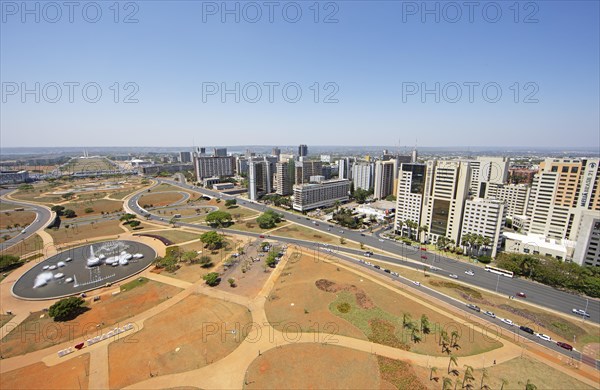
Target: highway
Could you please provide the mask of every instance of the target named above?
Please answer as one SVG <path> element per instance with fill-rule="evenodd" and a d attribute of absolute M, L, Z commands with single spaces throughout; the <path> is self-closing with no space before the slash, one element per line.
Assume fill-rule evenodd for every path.
<path fill-rule="evenodd" d="M 18 207 L 23 207 L 36 213 L 36 219 L 29 225 L 21 229 L 25 231 L 25 233 L 21 233 L 14 237 L 4 242 L 0 243 L 0 252 L 22 241 L 35 234 L 38 230 L 46 228 L 51 221 L 51 218 L 54 214 L 48 208 L 29 203 L 23 203 L 5 199 L 2 199 L 2 202 L 16 205 Z M 13 189 L 0 189 L 0 197 L 14 191 Z"/>
<path fill-rule="evenodd" d="M 571 340 L 555 340 L 549 342 L 519 330 L 519 325 L 525 325 L 536 330 L 536 324 L 518 324 L 511 326 L 483 314 L 483 311 L 494 309 L 482 307 L 479 313 L 468 309 L 464 303 L 423 285 L 417 286 L 411 281 L 401 276 L 395 276 L 372 267 L 363 262 L 371 259 L 380 260 L 421 270 L 425 263 L 421 262 L 421 251 L 416 248 L 394 243 L 374 237 L 338 228 L 331 228 L 321 221 L 317 227 L 311 219 L 277 209 L 286 219 L 308 227 L 349 239 L 362 242 L 366 245 L 383 249 L 401 256 L 405 256 L 410 260 L 404 260 L 394 257 L 376 254 L 361 261 L 348 255 L 363 255 L 364 251 L 332 245 L 323 244 L 273 235 L 268 237 L 285 243 L 297 245 L 312 251 L 318 256 L 328 257 L 333 254 L 338 258 L 360 265 L 406 285 L 420 289 L 431 296 L 466 312 L 468 316 L 476 316 L 493 323 L 488 329 L 490 336 L 501 333 L 513 337 L 513 341 L 536 343 L 579 361 L 583 360 L 579 351 L 568 351 L 556 345 L 556 341 L 568 342 Z M 556 290 L 550 287 L 517 278 L 513 279 L 488 273 L 479 267 L 475 267 L 441 256 L 435 256 L 435 258 L 425 260 L 430 266 L 432 262 L 441 269 L 435 272 L 444 275 L 451 273 L 457 274 L 462 282 L 494 291 L 498 284 L 498 293 L 514 295 L 516 291 L 526 291 L 528 300 L 541 306 L 558 307 L 571 315 L 571 308 L 587 303 L 585 298 Z M 263 212 L 272 208 L 232 196 L 169 180 L 158 179 L 158 183 L 163 182 L 191 190 L 207 196 L 225 199 L 237 199 L 239 205 Z M 129 199 L 127 206 L 132 211 L 140 215 L 150 214 L 149 220 L 167 222 L 165 218 L 149 213 L 138 205 L 138 199 L 146 192 L 141 192 Z M 588 309 L 592 315 L 590 320 L 598 323 L 598 301 L 590 299 Z M 231 229 L 222 229 L 236 234 L 259 238 L 263 234 Z M 215 230 L 207 226 L 182 222 L 177 222 L 177 225 L 202 230 Z M 600 370 L 600 361 L 587 358 L 586 363 Z M 475 270 L 475 276 L 468 276 L 463 273 L 469 269 Z"/>
<path fill-rule="evenodd" d="M 442 270 L 435 272 L 445 276 L 452 274 L 458 275 L 459 281 L 484 289 L 508 296 L 515 296 L 519 292 L 524 292 L 527 296 L 526 300 L 531 303 L 560 312 L 575 316 L 571 309 L 586 309 L 591 317 L 584 320 L 600 324 L 600 300 L 588 298 L 560 290 L 525 279 L 500 276 L 487 272 L 482 268 L 435 253 L 421 251 L 419 247 L 408 246 L 391 240 L 382 240 L 378 237 L 334 226 L 319 220 L 315 220 L 293 213 L 275 209 L 237 197 L 174 181 L 161 179 L 160 182 L 164 182 L 209 196 L 225 199 L 236 199 L 240 205 L 261 212 L 268 210 L 273 210 L 281 214 L 289 221 L 333 235 L 358 242 L 410 260 L 406 261 L 391 256 L 381 255 L 373 255 L 374 259 L 410 266 L 422 270 L 424 265 L 437 267 Z M 364 252 L 342 247 L 338 247 L 339 251 L 360 254 Z M 470 276 L 464 273 L 468 270 L 473 270 L 476 275 Z M 189 227 L 199 227 L 190 223 Z M 427 259 L 420 257 L 425 255 Z M 243 234 L 248 232 L 239 232 Z"/>

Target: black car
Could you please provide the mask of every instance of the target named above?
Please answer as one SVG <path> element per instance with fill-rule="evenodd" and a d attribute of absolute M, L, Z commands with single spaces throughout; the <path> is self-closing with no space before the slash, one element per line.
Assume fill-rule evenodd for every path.
<path fill-rule="evenodd" d="M 378 269 L 382 268 L 380 266 L 376 265 L 375 264 L 374 268 Z"/>
<path fill-rule="evenodd" d="M 384 272 L 389 273 L 391 273 L 391 270 L 388 269 L 384 269 Z"/>
<path fill-rule="evenodd" d="M 478 312 L 482 311 L 481 310 L 478 306 L 471 304 L 470 304 L 465 305 L 469 308 Z"/>
<path fill-rule="evenodd" d="M 524 326 L 520 326 L 519 329 L 525 332 L 533 335 L 534 334 L 534 330 L 528 327 Z"/>

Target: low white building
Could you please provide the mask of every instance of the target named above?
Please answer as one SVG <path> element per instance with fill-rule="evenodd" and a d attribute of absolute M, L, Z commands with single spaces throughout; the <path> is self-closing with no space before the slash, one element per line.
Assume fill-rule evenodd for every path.
<path fill-rule="evenodd" d="M 336 201 L 345 202 L 349 200 L 350 181 L 345 179 L 335 179 L 317 183 L 313 183 L 298 185 L 294 185 L 293 189 L 294 193 L 293 205 L 293 209 L 300 211 L 305 211 L 323 207 L 329 207 L 334 205 Z"/>
<path fill-rule="evenodd" d="M 503 236 L 505 240 L 505 251 L 508 252 L 546 256 L 550 256 L 559 260 L 571 260 L 575 245 L 574 241 L 551 239 L 539 234 L 523 234 L 511 232 L 504 232 Z"/>

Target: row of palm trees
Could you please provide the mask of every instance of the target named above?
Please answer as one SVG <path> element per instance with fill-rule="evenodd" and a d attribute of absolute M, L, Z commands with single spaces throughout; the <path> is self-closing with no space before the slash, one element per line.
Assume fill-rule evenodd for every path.
<path fill-rule="evenodd" d="M 465 252 L 470 256 L 474 254 L 478 257 L 481 253 L 481 249 L 486 254 L 492 242 L 490 238 L 478 234 L 466 233 L 461 238 L 461 245 L 465 248 Z"/>
<path fill-rule="evenodd" d="M 420 226 L 415 222 L 409 219 L 405 221 L 398 220 L 398 223 L 401 227 L 400 232 L 402 237 L 404 234 L 404 227 L 406 227 L 408 231 L 408 238 L 415 240 L 424 241 L 422 238 L 422 233 L 428 233 L 428 226 L 424 225 Z"/>
<path fill-rule="evenodd" d="M 455 368 L 452 369 L 452 365 L 458 367 L 458 358 L 451 355 L 448 363 L 447 374 L 451 374 L 457 377 L 455 382 L 449 377 L 443 377 L 442 384 L 442 390 L 446 390 L 457 389 L 460 382 L 461 389 L 474 389 L 475 387 L 474 381 L 475 381 L 474 371 L 473 366 L 465 365 L 465 370 L 462 381 L 458 378 L 459 374 L 458 370 Z M 479 385 L 479 389 L 490 389 L 489 385 L 485 384 L 485 380 L 489 378 L 488 369 L 483 368 Z M 437 371 L 437 367 L 430 367 L 430 380 L 439 380 L 433 376 Z M 528 380 L 525 390 L 534 390 L 538 388 Z M 503 390 L 504 386 L 508 384 L 508 380 L 501 378 L 501 386 L 500 390 Z"/>

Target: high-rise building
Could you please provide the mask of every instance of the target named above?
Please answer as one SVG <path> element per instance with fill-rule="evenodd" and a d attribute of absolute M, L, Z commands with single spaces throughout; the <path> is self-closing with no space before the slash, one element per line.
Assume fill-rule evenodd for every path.
<path fill-rule="evenodd" d="M 411 220 L 421 227 L 421 216 L 422 206 L 425 184 L 425 176 L 426 168 L 425 164 L 412 163 L 408 164 L 402 164 L 399 173 L 396 205 L 395 226 L 395 231 L 402 232 L 406 221 Z"/>
<path fill-rule="evenodd" d="M 280 162 L 276 164 L 276 192 L 278 195 L 285 196 L 293 194 L 293 189 L 295 173 L 295 169 L 294 160 L 290 158 L 290 161 L 286 162 Z"/>
<path fill-rule="evenodd" d="M 600 267 L 600 213 L 588 210 L 583 212 L 582 212 L 578 229 L 578 237 L 573 256 L 573 261 L 579 265 Z"/>
<path fill-rule="evenodd" d="M 506 221 L 506 209 L 503 201 L 491 199 L 473 198 L 475 199 L 467 199 L 465 203 L 461 227 L 460 240 L 467 234 L 473 234 L 480 235 L 489 240 L 490 256 L 495 257 L 501 245 L 501 238 Z"/>
<path fill-rule="evenodd" d="M 483 197 L 483 195 L 481 187 L 486 183 L 502 184 L 507 182 L 508 174 L 509 160 L 505 157 L 484 157 L 480 156 L 475 160 L 469 160 L 471 168 L 470 191 L 472 196 L 479 197 Z"/>
<path fill-rule="evenodd" d="M 250 161 L 248 165 L 249 169 L 248 178 L 248 195 L 250 200 L 254 201 L 258 200 L 261 196 L 271 192 L 271 174 L 269 161 L 264 160 L 262 161 Z"/>
<path fill-rule="evenodd" d="M 182 163 L 190 163 L 192 160 L 192 153 L 188 151 L 181 151 L 183 152 L 179 152 L 179 161 Z"/>
<path fill-rule="evenodd" d="M 308 155 L 308 149 L 307 145 L 303 144 L 300 144 L 298 148 L 298 156 L 300 157 L 304 157 Z"/>
<path fill-rule="evenodd" d="M 529 195 L 529 186 L 522 184 L 508 184 L 486 183 L 481 183 L 480 190 L 480 194 L 483 194 L 483 198 L 490 199 L 496 199 L 505 202 L 506 206 L 507 218 L 513 218 L 516 216 L 524 216 L 526 212 Z"/>
<path fill-rule="evenodd" d="M 421 218 L 421 225 L 426 225 L 428 229 L 427 238 L 436 241 L 439 236 L 445 236 L 458 243 L 460 234 L 463 209 L 469 192 L 469 184 L 471 175 L 469 161 L 443 161 L 431 160 L 426 162 L 425 185 Z"/>
<path fill-rule="evenodd" d="M 418 153 L 416 147 L 411 153 L 411 162 L 413 163 L 417 163 L 418 159 Z"/>
<path fill-rule="evenodd" d="M 279 160 L 281 153 L 281 149 L 277 147 L 274 147 L 271 154 L 274 156 L 276 156 L 278 160 Z"/>
<path fill-rule="evenodd" d="M 338 161 L 338 177 L 341 179 L 345 179 L 352 180 L 352 159 L 348 157 L 346 157 L 339 160 Z"/>
<path fill-rule="evenodd" d="M 323 164 L 321 161 L 309 160 L 300 160 L 295 163 L 295 184 L 300 185 L 298 184 L 310 183 L 310 177 L 313 176 L 322 175 L 322 168 Z"/>
<path fill-rule="evenodd" d="M 324 181 L 320 183 L 312 183 L 293 186 L 294 196 L 293 209 L 300 211 L 306 211 L 318 208 L 333 206 L 337 201 L 341 202 L 345 202 L 349 200 L 350 181 L 345 179 L 333 179 L 335 180 Z"/>
<path fill-rule="evenodd" d="M 235 171 L 235 158 L 233 157 L 198 156 L 194 156 L 194 165 L 197 181 L 201 181 L 205 178 L 217 176 L 233 176 Z"/>
<path fill-rule="evenodd" d="M 226 157 L 227 155 L 227 148 L 215 148 L 214 147 L 213 156 L 218 157 Z"/>
<path fill-rule="evenodd" d="M 540 164 L 540 170 L 533 178 L 527 210 L 526 230 L 530 233 L 543 235 L 550 238 L 561 239 L 577 240 L 577 232 L 582 213 L 587 210 L 600 211 L 600 175 L 598 167 L 600 160 L 596 159 L 555 159 L 549 158 Z"/>
<path fill-rule="evenodd" d="M 384 199 L 388 196 L 393 194 L 397 191 L 394 187 L 396 181 L 397 165 L 397 160 L 393 159 L 388 161 L 377 161 L 375 164 L 374 191 L 374 199 Z"/>
<path fill-rule="evenodd" d="M 367 163 L 355 163 L 352 168 L 352 175 L 354 186 L 354 190 L 359 188 L 367 191 L 373 188 L 373 170 L 374 172 L 373 164 Z"/>

